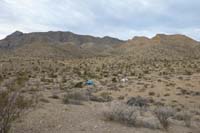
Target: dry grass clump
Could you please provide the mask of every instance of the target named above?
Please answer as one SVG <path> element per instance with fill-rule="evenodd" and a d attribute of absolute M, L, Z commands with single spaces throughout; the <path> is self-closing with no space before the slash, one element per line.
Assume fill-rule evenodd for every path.
<path fill-rule="evenodd" d="M 177 113 L 176 112 L 175 119 L 184 121 L 185 125 L 188 127 L 192 126 L 191 125 L 192 114 L 188 111 L 181 111 Z"/>
<path fill-rule="evenodd" d="M 137 116 L 138 118 L 138 112 L 137 108 L 133 106 L 129 106 L 126 104 L 119 102 L 111 102 L 110 105 L 105 108 L 104 107 L 103 113 L 104 117 L 108 120 L 112 121 L 116 121 L 126 124 L 134 126 L 136 126 Z"/>
<path fill-rule="evenodd" d="M 164 129 L 168 129 L 169 125 L 169 118 L 173 116 L 175 112 L 174 109 L 173 109 L 170 107 L 157 107 L 154 111 L 155 116 L 157 117 Z"/>
<path fill-rule="evenodd" d="M 81 90 L 75 90 L 73 91 L 67 92 L 67 93 L 64 97 L 63 102 L 66 104 L 71 104 L 82 105 L 83 100 L 84 101 L 88 101 L 90 99 L 90 95 L 89 92 Z"/>
<path fill-rule="evenodd" d="M 140 110 L 141 111 L 140 107 L 132 106 L 127 105 L 126 103 L 114 101 L 115 102 L 111 102 L 107 107 L 106 105 L 104 109 L 103 107 L 103 115 L 106 120 L 120 122 L 120 123 L 128 125 L 128 126 L 141 127 L 149 128 L 154 129 L 160 129 L 161 127 L 159 122 L 156 118 L 149 116 L 141 116 Z M 148 113 L 152 113 L 149 110 L 145 112 Z"/>

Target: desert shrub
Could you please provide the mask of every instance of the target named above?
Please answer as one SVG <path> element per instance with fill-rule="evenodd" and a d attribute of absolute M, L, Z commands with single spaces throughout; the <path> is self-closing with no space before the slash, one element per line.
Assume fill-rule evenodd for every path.
<path fill-rule="evenodd" d="M 0 77 L 0 84 L 4 79 L 2 75 L 1 74 Z"/>
<path fill-rule="evenodd" d="M 104 101 L 106 100 L 101 97 L 95 95 L 91 95 L 90 98 L 91 101 L 98 102 L 106 102 Z"/>
<path fill-rule="evenodd" d="M 100 95 L 100 96 L 103 100 L 105 102 L 109 102 L 113 100 L 113 99 L 110 95 L 110 93 L 106 92 L 102 92 Z"/>
<path fill-rule="evenodd" d="M 167 93 L 163 95 L 166 97 L 171 96 L 169 95 L 171 94 Z"/>
<path fill-rule="evenodd" d="M 149 92 L 150 97 L 151 96 L 154 96 L 155 94 L 155 92 L 151 92 L 153 91 Z"/>
<path fill-rule="evenodd" d="M 27 72 L 19 72 L 16 76 L 16 83 L 19 87 L 24 86 L 24 85 L 29 79 L 28 74 L 27 76 Z"/>
<path fill-rule="evenodd" d="M 49 100 L 44 98 L 41 98 L 38 100 L 44 103 L 49 103 L 50 101 Z"/>
<path fill-rule="evenodd" d="M 168 119 L 172 116 L 174 116 L 172 115 L 176 112 L 170 107 L 157 107 L 154 111 L 155 116 L 157 117 L 164 129 L 168 129 L 169 125 L 169 120 Z"/>
<path fill-rule="evenodd" d="M 105 120 L 115 121 L 126 124 L 134 126 L 136 126 L 137 116 L 138 115 L 137 108 L 133 106 L 129 106 L 126 104 L 119 102 L 111 102 L 110 105 L 105 107 L 103 111 L 103 116 L 107 119 Z"/>
<path fill-rule="evenodd" d="M 75 84 L 74 87 L 77 88 L 83 88 L 84 87 L 84 83 L 83 82 L 79 82 Z"/>
<path fill-rule="evenodd" d="M 8 133 L 11 127 L 12 122 L 22 115 L 25 109 L 26 109 L 32 104 L 31 101 L 32 100 L 27 100 L 18 92 L 13 92 L 4 91 L 0 92 L 0 132 L 3 133 Z"/>
<path fill-rule="evenodd" d="M 88 101 L 90 97 L 90 94 L 88 92 L 84 91 L 82 91 L 78 90 L 80 91 L 73 90 L 75 91 L 67 92 L 67 93 L 64 97 L 63 102 L 66 104 L 75 104 L 79 105 L 82 104 L 82 101 Z"/>
<path fill-rule="evenodd" d="M 192 114 L 200 116 L 200 105 L 199 107 L 195 108 L 192 110 L 191 111 Z"/>
<path fill-rule="evenodd" d="M 22 76 L 18 76 L 16 81 L 18 85 L 23 85 L 28 79 L 28 77 Z"/>
<path fill-rule="evenodd" d="M 83 84 L 85 83 L 81 81 L 77 81 L 69 80 L 67 83 L 67 84 L 66 88 L 69 89 L 79 88 L 83 88 L 85 84 Z"/>
<path fill-rule="evenodd" d="M 193 96 L 200 96 L 200 91 L 196 92 L 193 92 Z"/>
<path fill-rule="evenodd" d="M 120 90 L 116 83 L 111 84 L 107 85 L 108 89 L 108 90 L 119 91 L 120 91 Z"/>
<path fill-rule="evenodd" d="M 50 96 L 50 98 L 55 99 L 59 99 L 59 96 L 56 94 L 52 94 L 52 96 Z"/>
<path fill-rule="evenodd" d="M 189 70 L 185 70 L 184 74 L 187 75 L 192 75 L 192 72 Z"/>
<path fill-rule="evenodd" d="M 53 79 L 52 78 L 48 78 L 43 77 L 41 78 L 41 82 L 43 82 L 52 83 L 53 81 Z"/>
<path fill-rule="evenodd" d="M 56 73 L 51 72 L 49 75 L 50 78 L 57 78 L 58 75 L 54 74 Z"/>
<path fill-rule="evenodd" d="M 159 120 L 154 117 L 150 117 L 144 116 L 146 117 L 142 117 L 138 118 L 137 122 L 137 126 L 138 126 L 151 129 L 161 129 L 162 128 L 160 123 Z"/>
<path fill-rule="evenodd" d="M 188 127 L 192 126 L 191 125 L 192 114 L 188 111 L 183 111 L 176 113 L 175 117 L 177 120 L 181 120 L 184 121 L 185 125 Z"/>
<path fill-rule="evenodd" d="M 121 95 L 121 96 L 118 97 L 118 100 L 124 100 L 125 98 L 125 97 Z"/>
<path fill-rule="evenodd" d="M 129 106 L 134 106 L 143 107 L 147 107 L 149 102 L 150 101 L 139 96 L 137 97 L 133 97 L 128 100 L 127 103 Z"/>
<path fill-rule="evenodd" d="M 101 96 L 94 95 L 90 95 L 90 99 L 91 101 L 100 102 L 109 102 L 113 100 L 113 98 L 109 95 L 111 94 L 107 92 L 103 92 L 99 95 Z"/>
<path fill-rule="evenodd" d="M 152 101 L 154 99 L 147 99 L 140 96 L 136 96 L 138 97 L 133 97 L 129 99 L 126 103 L 128 104 L 126 105 L 133 106 L 137 107 L 139 111 L 141 116 L 143 116 L 146 111 L 147 111 L 147 107 L 149 107 L 149 105 Z"/>
<path fill-rule="evenodd" d="M 114 77 L 113 79 L 112 77 L 112 82 L 116 82 L 115 83 L 118 81 L 116 77 Z"/>

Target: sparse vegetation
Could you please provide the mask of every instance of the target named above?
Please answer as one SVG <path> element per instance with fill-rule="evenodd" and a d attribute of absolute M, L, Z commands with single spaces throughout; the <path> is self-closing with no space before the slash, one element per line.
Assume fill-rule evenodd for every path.
<path fill-rule="evenodd" d="M 192 107 L 200 105 L 198 100 L 200 95 L 198 88 L 200 84 L 199 79 L 200 62 L 198 58 L 192 58 L 187 60 L 183 59 L 179 60 L 167 59 L 146 59 L 142 60 L 131 55 L 126 56 L 114 56 L 100 57 L 84 58 L 70 59 L 38 58 L 22 58 L 18 57 L 9 59 L 0 59 L 0 64 L 2 64 L 0 71 L 0 84 L 1 90 L 6 90 L 19 91 L 26 98 L 30 98 L 37 93 L 38 97 L 38 106 L 42 105 L 42 107 L 46 108 L 56 103 L 60 104 L 70 110 L 71 104 L 82 105 L 81 108 L 93 106 L 91 107 L 98 113 L 100 107 L 112 101 L 120 100 L 122 106 L 116 107 L 119 111 L 113 114 L 111 113 L 114 107 L 109 107 L 109 111 L 106 117 L 121 123 L 138 127 L 144 127 L 148 128 L 159 129 L 163 127 L 167 129 L 169 125 L 169 119 L 173 121 L 173 119 L 184 122 L 186 127 L 191 129 L 193 123 L 196 124 L 194 119 L 198 119 L 198 115 L 194 113 L 189 115 L 186 112 L 181 118 L 180 114 L 174 117 L 167 115 L 167 112 L 157 111 L 153 112 L 150 110 L 158 106 L 163 106 L 163 108 L 170 106 L 174 108 L 179 112 L 188 111 L 187 107 L 192 109 Z M 91 86 L 86 84 L 86 80 L 91 80 L 96 84 Z M 121 111 L 123 112 L 121 116 L 116 115 Z M 122 79 L 129 79 L 125 82 L 122 82 Z M 133 114 L 130 119 L 127 117 L 131 115 L 132 112 Z M 187 74 L 187 70 L 191 72 L 191 74 Z M 182 124 L 176 124 L 179 126 L 185 126 Z M 79 105 L 75 107 L 79 109 Z M 67 105 L 63 105 L 64 102 Z"/>
<path fill-rule="evenodd" d="M 100 96 L 104 102 L 109 102 L 113 100 L 112 96 L 111 98 L 111 93 L 106 92 L 102 92 L 100 95 Z"/>
<path fill-rule="evenodd" d="M 162 125 L 164 129 L 168 129 L 169 125 L 169 118 L 173 116 L 175 112 L 172 108 L 168 107 L 159 107 L 155 109 L 154 112 L 155 115 L 158 119 Z"/>
<path fill-rule="evenodd" d="M 85 91 L 79 91 L 81 90 L 77 91 L 67 92 L 67 93 L 64 97 L 63 102 L 66 104 L 74 104 L 81 105 L 83 101 L 88 101 L 89 99 L 89 94 Z"/>
<path fill-rule="evenodd" d="M 176 119 L 184 121 L 185 125 L 188 127 L 192 126 L 191 125 L 192 114 L 188 111 L 182 111 L 177 113 L 176 113 L 175 117 Z"/>
<path fill-rule="evenodd" d="M 150 101 L 146 99 L 141 97 L 133 97 L 131 98 L 127 101 L 127 103 L 130 107 L 131 106 L 146 107 L 147 107 L 149 102 Z"/>
<path fill-rule="evenodd" d="M 24 110 L 31 106 L 32 103 L 31 102 L 33 101 L 25 99 L 20 93 L 21 92 L 13 91 L 15 92 L 4 91 L 0 91 L 0 132 L 3 133 L 8 133 L 11 127 L 13 121 L 14 121 L 24 113 Z"/>
<path fill-rule="evenodd" d="M 106 119 L 112 121 L 116 121 L 126 124 L 134 126 L 136 126 L 137 119 L 138 113 L 138 112 L 137 108 L 133 106 L 129 106 L 123 103 L 117 102 L 113 102 L 109 105 L 111 106 L 105 107 L 104 111 L 103 109 L 103 114 Z"/>

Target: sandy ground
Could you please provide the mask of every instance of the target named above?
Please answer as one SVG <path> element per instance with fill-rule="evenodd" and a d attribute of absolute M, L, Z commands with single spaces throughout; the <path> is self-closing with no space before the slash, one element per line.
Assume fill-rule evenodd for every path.
<path fill-rule="evenodd" d="M 102 116 L 101 111 L 103 107 L 103 103 L 98 103 L 88 102 L 83 105 L 67 105 L 63 104 L 61 99 L 53 99 L 48 97 L 53 93 L 48 90 L 44 90 L 46 91 L 41 92 L 46 99 L 48 99 L 49 103 L 45 103 L 41 104 L 36 108 L 30 112 L 25 116 L 19 120 L 14 124 L 11 132 L 14 133 L 162 133 L 167 131 L 159 130 L 153 130 L 145 128 L 139 128 L 129 127 L 125 125 L 117 123 L 104 120 Z M 186 128 L 172 123 L 168 132 L 173 133 L 200 133 L 200 131 L 196 127 Z M 64 95 L 60 91 L 60 96 Z"/>

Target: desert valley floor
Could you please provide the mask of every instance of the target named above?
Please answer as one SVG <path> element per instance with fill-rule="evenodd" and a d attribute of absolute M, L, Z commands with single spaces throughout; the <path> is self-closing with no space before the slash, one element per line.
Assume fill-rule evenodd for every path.
<path fill-rule="evenodd" d="M 156 132 L 160 133 L 164 132 L 185 133 L 200 133 L 200 127 L 200 59 L 171 61 L 141 62 L 135 61 L 123 58 L 102 57 L 98 58 L 63 60 L 50 60 L 15 58 L 1 60 L 1 85 L 2 89 L 19 89 L 23 96 L 32 100 L 33 105 L 28 109 L 20 119 L 16 120 L 11 129 L 12 133 L 67 133 L 80 133 L 85 132 L 90 133 L 94 132 L 103 133 L 122 133 L 120 132 L 152 133 Z M 128 106 L 128 101 L 133 103 L 129 106 L 136 109 L 137 115 L 136 126 L 122 121 L 106 119 L 110 113 L 117 113 L 118 104 L 122 104 L 121 108 Z M 173 111 L 173 116 L 169 120 L 169 127 L 166 131 L 159 122 L 153 112 L 158 107 L 170 107 Z M 189 116 L 190 125 L 186 126 L 185 114 Z M 87 85 L 86 82 L 88 79 L 93 81 L 95 85 Z M 116 112 L 111 112 L 112 109 Z M 116 105 L 116 110 L 114 109 Z"/>

